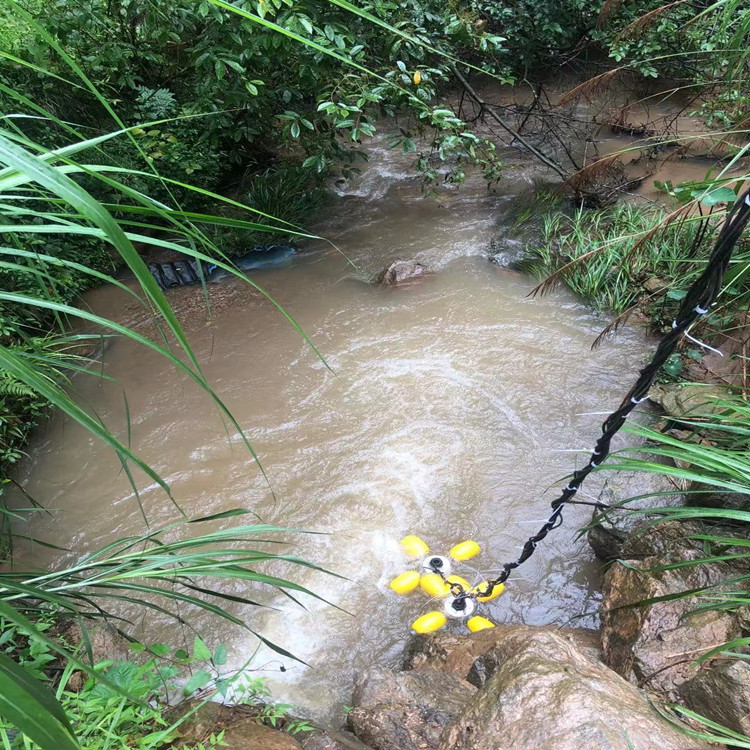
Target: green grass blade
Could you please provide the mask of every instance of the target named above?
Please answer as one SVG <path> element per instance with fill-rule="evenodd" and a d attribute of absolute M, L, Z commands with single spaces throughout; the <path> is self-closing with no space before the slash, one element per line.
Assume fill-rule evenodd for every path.
<path fill-rule="evenodd" d="M 0 714 L 44 750 L 79 750 L 80 746 L 60 704 L 43 685 L 4 653 L 0 653 Z"/>

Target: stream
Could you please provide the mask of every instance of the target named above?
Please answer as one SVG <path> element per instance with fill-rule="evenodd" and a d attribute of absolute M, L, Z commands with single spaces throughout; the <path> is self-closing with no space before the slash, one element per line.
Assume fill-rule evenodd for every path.
<path fill-rule="evenodd" d="M 431 608 L 425 594 L 397 597 L 387 586 L 391 578 L 409 567 L 397 544 L 405 534 L 418 534 L 438 553 L 467 538 L 479 541 L 483 552 L 459 571 L 471 582 L 510 559 L 547 514 L 554 485 L 576 465 L 576 451 L 591 447 L 603 413 L 615 408 L 651 345 L 642 332 L 629 327 L 594 352 L 590 345 L 605 323 L 563 288 L 543 298 L 529 298 L 533 280 L 487 262 L 489 240 L 508 219 L 513 199 L 529 189 L 539 170 L 515 150 L 507 159 L 515 164 L 494 194 L 479 180 L 424 200 L 407 158 L 388 148 L 382 134 L 369 146 L 370 162 L 358 180 L 334 187 L 334 196 L 310 229 L 336 243 L 308 242 L 289 268 L 258 271 L 252 277 L 295 317 L 325 359 L 330 371 L 278 311 L 239 278 L 211 286 L 211 318 L 198 286 L 169 292 L 209 380 L 243 427 L 259 456 L 276 497 L 238 437 L 228 436 L 210 399 L 157 355 L 124 339 L 112 341 L 100 365 L 119 383 L 76 377 L 75 390 L 125 440 L 124 383 L 131 420 L 133 449 L 170 483 L 176 503 L 191 517 L 248 507 L 265 522 L 324 534 L 287 534 L 283 551 L 304 557 L 344 578 L 286 564 L 267 569 L 301 583 L 341 609 L 303 595 L 305 608 L 274 592 L 252 589 L 270 609 L 234 608 L 253 628 L 307 662 L 308 667 L 260 648 L 253 635 L 217 618 L 188 613 L 191 624 L 213 646 L 224 643 L 230 651 L 226 669 L 239 668 L 252 656 L 251 675 L 267 677 L 275 699 L 296 705 L 303 715 L 328 721 L 342 718 L 356 671 L 372 664 L 397 664 L 413 620 Z M 66 553 L 35 546 L 20 551 L 20 564 L 67 565 L 115 538 L 145 530 L 140 508 L 115 455 L 73 422 L 58 415 L 34 437 L 16 480 L 49 512 L 34 514 L 23 532 L 72 550 Z M 591 508 L 579 505 L 566 511 L 565 523 L 510 580 L 505 595 L 482 608 L 495 622 L 558 623 L 595 624 L 601 566 L 577 531 L 590 520 Z M 94 311 L 149 332 L 149 317 L 122 291 L 104 286 L 87 294 L 84 302 Z M 433 272 L 418 282 L 378 289 L 363 282 L 395 259 L 416 259 Z M 135 634 L 150 643 L 193 644 L 193 630 L 140 612 Z M 153 527 L 179 518 L 175 508 L 160 488 L 140 478 L 141 499 Z M 593 499 L 602 479 L 593 475 L 586 488 Z M 228 590 L 248 596 L 248 585 L 228 582 Z"/>

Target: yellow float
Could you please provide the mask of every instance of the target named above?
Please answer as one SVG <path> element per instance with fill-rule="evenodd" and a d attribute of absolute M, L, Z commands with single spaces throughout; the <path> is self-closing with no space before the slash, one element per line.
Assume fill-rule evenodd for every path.
<path fill-rule="evenodd" d="M 412 625 L 412 630 L 418 634 L 434 632 L 443 627 L 447 621 L 447 617 L 441 612 L 434 611 L 426 613 L 416 620 Z"/>
<path fill-rule="evenodd" d="M 422 576 L 419 582 L 421 589 L 430 596 L 440 598 L 444 598 L 448 596 L 454 586 L 460 586 L 462 591 L 468 591 L 471 587 L 467 580 L 457 575 L 449 575 L 445 579 L 437 574 L 431 573 Z"/>
<path fill-rule="evenodd" d="M 488 581 L 483 581 L 471 588 L 471 593 L 475 594 L 478 602 L 482 602 L 483 603 L 491 601 L 497 598 L 505 592 L 505 585 L 501 583 L 496 585 L 489 595 L 482 596 L 481 594 L 487 592 L 489 588 L 489 584 Z"/>
<path fill-rule="evenodd" d="M 472 616 L 467 622 L 468 629 L 472 632 L 478 632 L 486 629 L 490 629 L 496 626 L 488 619 L 481 616 Z"/>
<path fill-rule="evenodd" d="M 417 571 L 408 571 L 394 578 L 390 584 L 391 589 L 397 593 L 403 595 L 409 593 L 417 588 L 420 584 L 420 573 Z"/>
<path fill-rule="evenodd" d="M 449 556 L 454 559 L 460 561 L 464 561 L 475 557 L 481 550 L 480 545 L 474 541 L 468 540 L 460 543 L 451 548 L 449 552 Z"/>
<path fill-rule="evenodd" d="M 423 557 L 429 554 L 429 546 L 420 538 L 413 535 L 408 535 L 401 540 L 401 547 L 408 557 L 413 558 Z"/>

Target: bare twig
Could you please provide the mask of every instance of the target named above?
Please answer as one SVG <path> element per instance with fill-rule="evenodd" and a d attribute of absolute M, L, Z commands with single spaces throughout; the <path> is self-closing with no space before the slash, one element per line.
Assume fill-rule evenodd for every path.
<path fill-rule="evenodd" d="M 549 157 L 543 153 L 516 131 L 499 116 L 493 108 L 484 101 L 455 66 L 453 66 L 453 72 L 457 79 L 471 99 L 506 131 L 525 148 L 544 164 L 552 169 L 565 181 L 569 176 L 562 167 Z"/>

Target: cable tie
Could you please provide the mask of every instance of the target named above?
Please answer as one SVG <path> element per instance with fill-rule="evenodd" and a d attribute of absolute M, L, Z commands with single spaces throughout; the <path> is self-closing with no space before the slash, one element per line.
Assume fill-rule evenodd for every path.
<path fill-rule="evenodd" d="M 591 451 L 592 455 L 601 455 L 601 453 L 597 447 L 596 447 Z"/>
<path fill-rule="evenodd" d="M 685 337 L 699 346 L 708 350 L 716 354 L 721 357 L 724 357 L 724 354 L 719 350 L 703 342 L 692 336 L 686 331 L 684 333 Z"/>
<path fill-rule="evenodd" d="M 594 468 L 597 468 L 600 464 L 592 460 L 588 463 Z"/>
<path fill-rule="evenodd" d="M 709 312 L 709 309 L 704 309 L 699 306 L 701 305 L 699 305 L 694 308 L 694 312 L 698 313 L 699 315 L 703 315 Z"/>
<path fill-rule="evenodd" d="M 677 320 L 673 320 L 672 325 L 672 329 L 674 329 L 678 327 L 678 325 Z"/>
<path fill-rule="evenodd" d="M 571 486 L 570 482 L 565 488 L 566 491 L 575 492 L 579 491 L 578 490 L 578 488 L 576 487 Z"/>
<path fill-rule="evenodd" d="M 637 399 L 635 397 L 631 397 L 630 399 L 631 403 L 635 404 L 639 404 L 648 399 L 648 395 L 646 395 L 642 397 Z"/>

